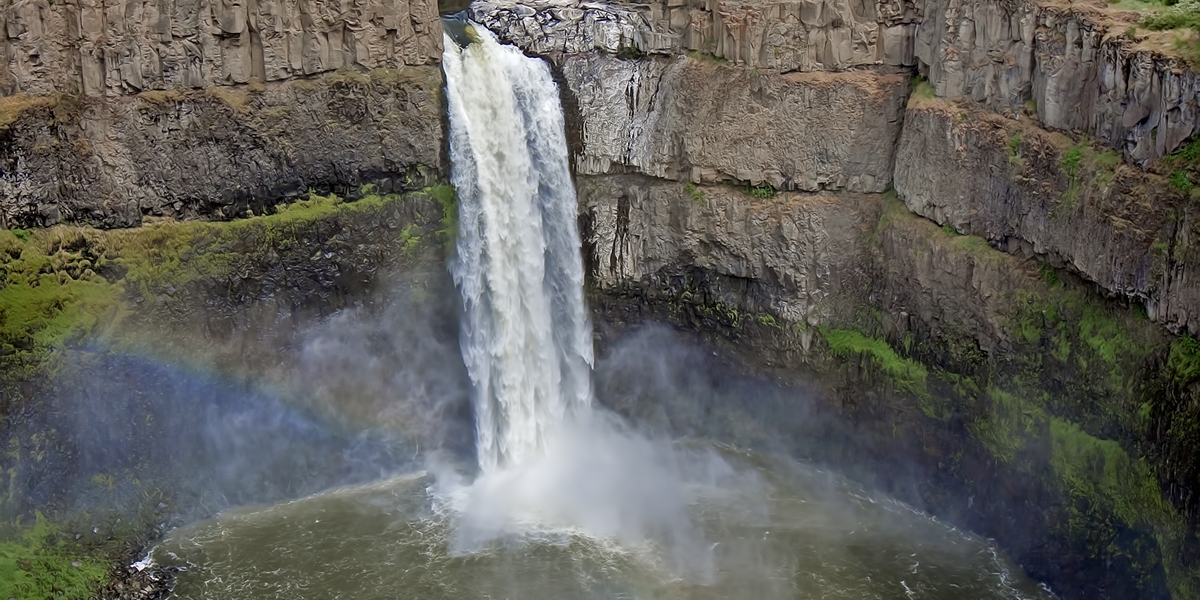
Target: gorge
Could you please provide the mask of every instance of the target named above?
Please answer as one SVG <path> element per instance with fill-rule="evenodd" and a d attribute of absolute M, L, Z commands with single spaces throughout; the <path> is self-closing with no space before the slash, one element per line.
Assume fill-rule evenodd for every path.
<path fill-rule="evenodd" d="M 370 556 L 409 551 L 451 565 L 462 556 L 429 554 L 403 540 L 444 540 L 439 519 L 408 535 L 372 537 L 424 509 L 429 467 L 515 451 L 528 441 L 476 438 L 481 385 L 510 345 L 459 355 L 458 331 L 495 331 L 455 289 L 498 289 L 463 261 L 486 194 L 522 185 L 574 226 L 544 229 L 546 248 L 582 248 L 581 273 L 547 258 L 545 274 L 495 267 L 518 297 L 548 284 L 549 306 L 521 308 L 547 320 L 529 345 L 561 370 L 518 396 L 529 403 L 566 382 L 577 405 L 591 397 L 589 319 L 595 323 L 595 400 L 630 423 L 613 434 L 650 454 L 622 455 L 632 463 L 698 465 L 736 480 L 661 471 L 644 479 L 683 482 L 654 489 L 781 489 L 816 481 L 809 514 L 772 506 L 771 515 L 818 515 L 846 526 L 829 537 L 789 538 L 770 556 L 805 556 L 803 546 L 836 547 L 861 523 L 898 523 L 918 542 L 928 518 L 834 511 L 857 496 L 901 504 L 993 541 L 1000 562 L 928 562 L 936 580 L 964 586 L 947 565 L 970 564 L 979 573 L 1010 562 L 1063 598 L 1197 598 L 1197 382 L 1200 378 L 1194 275 L 1196 76 L 1168 32 L 1137 31 L 1138 13 L 1101 3 L 897 2 L 672 2 L 646 4 L 472 2 L 464 15 L 548 70 L 560 97 L 530 92 L 519 107 L 561 102 L 564 122 L 530 137 L 547 142 L 560 129 L 566 154 L 553 176 L 508 161 L 485 166 L 473 150 L 479 190 L 453 171 L 465 163 L 455 99 L 437 7 L 421 2 L 369 2 L 350 8 L 308 3 L 17 3 L 6 10 L 0 173 L 0 320 L 6 497 L 0 507 L 16 538 L 50 530 L 42 552 L 93 567 L 70 552 L 101 552 L 127 565 L 169 529 L 162 547 L 191 562 L 179 536 L 232 536 L 246 543 L 208 546 L 220 566 L 247 562 L 246 548 L 305 547 L 282 532 L 335 539 L 326 529 L 280 525 L 339 505 L 364 518 L 333 520 L 363 542 L 334 547 L 371 575 L 343 583 L 346 594 L 433 584 L 399 579 Z M 546 588 L 503 588 L 531 595 L 577 595 L 570 580 L 538 580 L 541 569 L 628 559 L 578 541 L 545 546 L 550 558 L 487 554 L 477 578 L 426 595 L 478 596 L 504 576 Z M 297 591 L 337 562 L 310 558 L 281 568 L 281 579 L 239 581 Z M 654 581 L 634 560 L 596 589 L 609 598 L 630 581 Z M 864 545 L 897 555 L 909 547 L 889 532 Z M 260 511 L 237 509 L 189 528 L 177 528 L 234 507 L 302 498 Z M 514 234 L 514 256 L 537 254 L 537 238 Z M 14 560 L 14 571 L 55 573 L 55 563 Z M 904 594 L 895 587 L 849 591 L 845 598 Z M 186 592 L 182 573 L 179 595 L 224 598 L 235 590 Z M 488 143 L 516 145 L 524 125 Z M 634 520 L 654 524 L 676 513 L 664 509 Z M 760 597 L 794 597 L 800 592 L 760 588 Z M 703 589 L 657 589 L 658 593 L 703 596 Z M 1019 576 L 1021 598 L 1043 592 Z M 680 524 L 672 540 L 700 534 Z M 736 576 L 710 591 L 738 590 Z M 527 212 L 506 219 L 533 227 Z"/>

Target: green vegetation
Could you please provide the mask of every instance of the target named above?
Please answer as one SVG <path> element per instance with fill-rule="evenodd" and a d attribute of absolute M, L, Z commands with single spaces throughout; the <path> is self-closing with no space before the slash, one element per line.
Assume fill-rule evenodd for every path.
<path fill-rule="evenodd" d="M 955 236 L 959 235 L 958 231 L 949 223 L 944 223 L 940 228 L 946 235 L 951 236 Z"/>
<path fill-rule="evenodd" d="M 1060 281 L 1056 270 L 1046 262 L 1040 262 L 1038 265 L 1038 270 L 1041 277 L 1049 286 L 1056 287 L 1060 285 Z"/>
<path fill-rule="evenodd" d="M 698 203 L 703 203 L 706 199 L 705 192 L 694 183 L 690 181 L 685 184 L 685 190 L 690 196 L 692 200 Z"/>
<path fill-rule="evenodd" d="M 1148 29 L 1155 31 L 1178 29 L 1185 29 L 1200 30 L 1200 2 L 1193 0 L 1185 0 L 1177 3 L 1168 1 L 1163 3 L 1169 5 L 1166 9 L 1146 15 L 1142 18 L 1140 24 Z"/>
<path fill-rule="evenodd" d="M 688 57 L 694 60 L 727 66 L 731 64 L 726 58 L 719 57 L 712 53 L 696 50 L 688 52 Z"/>
<path fill-rule="evenodd" d="M 1018 167 L 1022 166 L 1023 162 L 1020 155 L 1020 151 L 1022 136 L 1020 132 L 1016 132 L 1008 139 L 1007 147 L 1010 163 Z"/>
<path fill-rule="evenodd" d="M 926 367 L 915 361 L 899 356 L 885 341 L 867 337 L 855 331 L 825 328 L 821 327 L 820 332 L 828 345 L 833 355 L 842 358 L 849 358 L 863 356 L 870 358 L 872 363 L 891 380 L 897 391 L 914 395 L 924 398 L 930 396 L 927 386 L 928 372 Z"/>
<path fill-rule="evenodd" d="M 749 194 L 753 197 L 759 199 L 768 199 L 773 198 L 776 192 L 772 186 L 764 183 L 750 187 Z"/>
<path fill-rule="evenodd" d="M 925 77 L 919 75 L 913 79 L 913 86 L 910 98 L 916 99 L 929 100 L 934 98 L 936 94 L 936 90 L 934 88 Z"/>
<path fill-rule="evenodd" d="M 1107 149 L 1093 156 L 1096 165 L 1110 170 L 1115 168 L 1121 164 L 1122 160 L 1121 155 L 1113 149 Z"/>
<path fill-rule="evenodd" d="M 1093 190 L 1106 188 L 1113 181 L 1122 162 L 1121 154 L 1108 148 L 1098 152 L 1093 148 L 1087 136 L 1082 136 L 1080 140 L 1064 151 L 1059 166 L 1068 179 L 1068 185 L 1055 212 L 1062 214 L 1072 214 L 1086 182 Z M 1084 172 L 1091 174 L 1090 181 L 1085 181 Z"/>
<path fill-rule="evenodd" d="M 646 55 L 642 50 L 635 45 L 626 45 L 623 42 L 616 52 L 616 57 L 623 60 L 637 60 L 642 58 Z"/>
<path fill-rule="evenodd" d="M 985 395 L 978 399 L 982 414 L 968 423 L 967 427 L 973 438 L 985 446 L 993 457 L 1003 463 L 1011 463 L 1019 452 L 1038 434 L 1040 423 L 1045 421 L 1046 415 L 1042 409 L 1014 395 L 994 387 L 989 387 Z"/>
<path fill-rule="evenodd" d="M 60 349 L 90 336 L 113 331 L 130 313 L 129 300 L 171 302 L 171 295 L 198 281 L 229 286 L 253 266 L 255 250 L 275 252 L 302 251 L 300 239 L 310 224 L 339 215 L 362 211 L 379 211 L 402 197 L 370 194 L 357 202 L 346 203 L 334 195 L 323 197 L 311 193 L 308 199 L 275 207 L 275 214 L 230 222 L 163 222 L 127 230 L 100 231 L 87 228 L 62 226 L 29 232 L 0 231 L 0 374 L 0 387 L 31 378 L 39 373 L 53 374 L 60 364 Z M 456 202 L 453 187 L 442 184 L 412 194 L 433 197 L 442 207 L 440 236 L 452 245 L 456 222 Z M 415 256 L 422 239 L 420 226 L 409 223 L 398 232 L 398 244 L 404 256 Z M 0 404 L 0 414 L 12 408 Z"/>
<path fill-rule="evenodd" d="M 775 319 L 772 315 L 763 313 L 765 314 L 759 314 L 756 318 L 757 322 L 761 325 L 767 327 L 776 328 L 780 328 Z"/>
<path fill-rule="evenodd" d="M 1169 181 L 1172 188 L 1182 192 L 1189 192 L 1195 186 L 1186 172 L 1181 170 L 1175 170 L 1170 174 Z"/>
<path fill-rule="evenodd" d="M 1094 188 L 1105 188 L 1110 185 L 1115 178 L 1118 169 L 1122 162 L 1122 158 L 1120 154 L 1114 150 L 1107 149 L 1098 153 L 1093 153 L 1090 157 L 1091 167 L 1093 171 L 1092 183 Z"/>
<path fill-rule="evenodd" d="M 1192 139 L 1186 144 L 1165 158 L 1164 162 L 1172 168 L 1168 181 L 1172 188 L 1194 199 L 1200 191 L 1196 184 L 1200 179 L 1200 135 Z"/>
<path fill-rule="evenodd" d="M 1120 358 L 1126 358 L 1130 355 L 1140 354 L 1139 350 L 1125 332 L 1125 328 L 1102 307 L 1095 303 L 1088 303 L 1083 306 L 1078 320 L 1079 326 L 1079 338 L 1100 358 L 1110 366 L 1117 366 Z M 1087 366 L 1085 361 L 1081 366 Z"/>
<path fill-rule="evenodd" d="M 418 249 L 420 244 L 421 236 L 416 233 L 417 227 L 413 224 L 409 224 L 402 229 L 401 234 L 401 244 L 402 252 L 407 255 L 413 255 Z"/>
<path fill-rule="evenodd" d="M 1060 166 L 1065 173 L 1071 178 L 1075 178 L 1078 174 L 1080 163 L 1082 158 L 1084 143 L 1086 142 L 1082 142 L 1066 150 L 1060 162 Z"/>
<path fill-rule="evenodd" d="M 438 201 L 442 209 L 442 216 L 440 220 L 440 228 L 435 234 L 443 240 L 448 248 L 452 248 L 456 242 L 458 227 L 458 200 L 456 191 L 452 185 L 446 184 L 438 184 L 424 190 Z"/>
<path fill-rule="evenodd" d="M 0 368 L 11 378 L 28 378 L 35 366 L 48 360 L 56 349 L 90 331 L 113 314 L 121 290 L 96 273 L 96 269 L 104 267 L 108 257 L 85 252 L 75 244 L 77 238 L 40 236 L 35 244 L 28 235 L 18 237 L 11 232 L 0 232 Z"/>
<path fill-rule="evenodd" d="M 1143 461 L 1130 458 L 1116 441 L 1098 439 L 1088 434 L 1074 424 L 1059 418 L 1051 418 L 1049 423 L 1052 445 L 1050 464 L 1073 502 L 1070 526 L 1072 530 L 1082 533 L 1089 527 L 1094 527 L 1095 518 L 1105 515 L 1086 515 L 1082 513 L 1109 512 L 1119 520 L 1129 524 L 1156 524 L 1171 520 L 1172 510 L 1161 497 L 1157 482 Z"/>
<path fill-rule="evenodd" d="M 36 524 L 19 532 L 12 540 L 0 541 L 0 597 L 17 599 L 70 598 L 91 598 L 97 589 L 108 581 L 109 576 L 105 562 L 90 556 L 80 554 L 62 541 L 59 530 L 38 513 Z"/>
<path fill-rule="evenodd" d="M 1200 342 L 1185 334 L 1176 339 L 1171 346 L 1168 357 L 1168 369 L 1173 379 L 1177 384 L 1186 385 L 1200 379 Z"/>
<path fill-rule="evenodd" d="M 1190 142 L 1170 155 L 1172 159 L 1189 163 L 1197 161 L 1200 157 L 1200 137 L 1194 137 Z"/>

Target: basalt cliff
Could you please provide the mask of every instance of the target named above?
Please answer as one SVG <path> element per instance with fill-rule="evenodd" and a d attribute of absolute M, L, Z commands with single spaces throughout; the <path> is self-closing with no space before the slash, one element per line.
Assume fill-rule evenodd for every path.
<path fill-rule="evenodd" d="M 803 406 L 721 406 L 654 413 L 678 434 L 718 436 L 829 464 L 933 514 L 994 539 L 1017 563 L 1064 598 L 1192 598 L 1200 596 L 1200 325 L 1200 80 L 1186 52 L 1168 42 L 1187 33 L 1138 31 L 1140 15 L 1101 3 L 978 0 L 778 1 L 669 0 L 636 5 L 566 0 L 476 0 L 465 16 L 551 65 L 567 115 L 591 305 L 601 348 L 638 323 L 669 322 L 747 370 L 813 391 Z M 205 360 L 237 373 L 268 345 L 264 366 L 304 359 L 286 333 L 336 312 L 372 304 L 379 291 L 401 278 L 415 303 L 450 284 L 442 266 L 454 217 L 448 175 L 438 7 L 422 2 L 182 2 L 93 4 L 28 0 L 5 7 L 0 87 L 0 259 L 0 340 L 10 488 L 40 476 L 30 461 L 48 444 L 21 426 L 64 402 L 47 388 L 48 369 L 63 369 L 63 351 L 99 338 L 189 354 L 163 331 L 197 341 Z M 38 502 L 16 497 L 0 509 L 28 513 Z M 452 331 L 455 315 L 441 310 L 431 320 Z M 614 403 L 616 410 L 641 415 L 646 406 Z M 36 315 L 15 306 L 39 300 Z"/>

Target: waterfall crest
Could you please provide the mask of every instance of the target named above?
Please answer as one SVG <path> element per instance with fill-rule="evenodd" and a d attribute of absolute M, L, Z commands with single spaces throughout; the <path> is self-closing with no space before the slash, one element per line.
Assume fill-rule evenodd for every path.
<path fill-rule="evenodd" d="M 458 255 L 451 272 L 462 294 L 465 314 L 461 343 L 463 357 L 475 388 L 476 436 L 479 465 L 485 474 L 541 455 L 549 438 L 569 415 L 591 406 L 592 337 L 582 295 L 583 273 L 576 222 L 577 202 L 569 171 L 563 116 L 557 87 L 544 61 L 524 56 L 517 48 L 502 45 L 483 27 L 469 25 L 474 42 L 463 48 L 446 36 L 444 59 L 450 127 L 451 178 L 459 197 Z"/>

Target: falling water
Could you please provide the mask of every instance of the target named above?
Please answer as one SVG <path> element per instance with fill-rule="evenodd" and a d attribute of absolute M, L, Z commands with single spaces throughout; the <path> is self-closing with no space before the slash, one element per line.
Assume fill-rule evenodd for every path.
<path fill-rule="evenodd" d="M 452 179 L 458 190 L 460 225 L 457 262 L 451 267 L 466 309 L 461 351 L 474 386 L 479 475 L 470 481 L 431 458 L 430 470 L 266 507 L 248 508 L 174 532 L 154 553 L 155 561 L 185 566 L 174 592 L 183 599 L 223 597 L 275 599 L 301 596 L 357 599 L 419 597 L 433 600 L 475 598 L 689 598 L 791 600 L 798 598 L 1046 598 L 1029 582 L 1010 577 L 1010 567 L 987 545 L 887 499 L 879 499 L 816 469 L 698 440 L 679 444 L 649 438 L 592 403 L 590 326 L 582 302 L 582 266 L 558 91 L 545 64 L 499 44 L 484 28 L 466 29 L 473 41 L 463 49 L 447 38 L 444 61 L 451 128 Z M 629 355 L 645 361 L 648 353 L 634 348 Z"/>
<path fill-rule="evenodd" d="M 452 179 L 459 196 L 458 258 L 451 271 L 462 295 L 465 311 L 462 353 L 475 388 L 477 452 L 481 469 L 486 473 L 539 456 L 549 438 L 569 415 L 591 405 L 590 371 L 592 366 L 591 330 L 582 299 L 583 276 L 576 221 L 576 199 L 568 167 L 563 117 L 557 88 L 544 61 L 524 56 L 517 48 L 500 45 L 487 29 L 467 26 L 474 43 L 462 48 L 446 36 L 444 61 L 449 109 Z"/>

